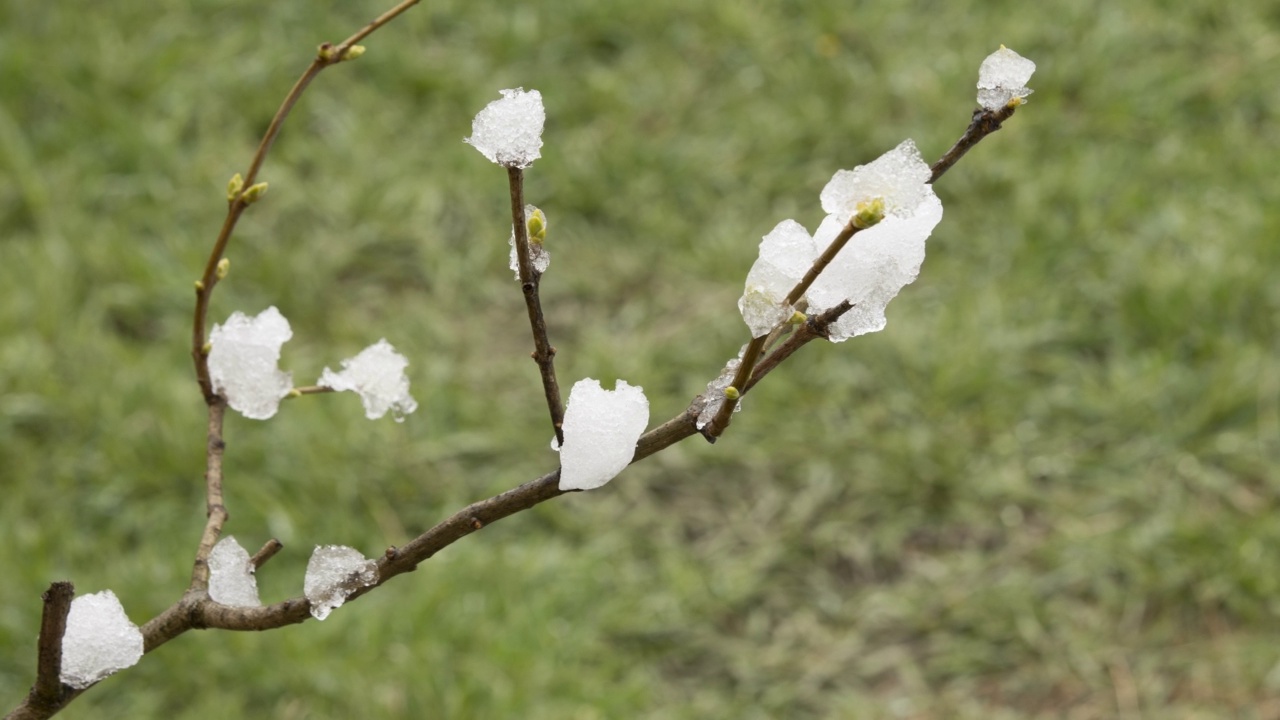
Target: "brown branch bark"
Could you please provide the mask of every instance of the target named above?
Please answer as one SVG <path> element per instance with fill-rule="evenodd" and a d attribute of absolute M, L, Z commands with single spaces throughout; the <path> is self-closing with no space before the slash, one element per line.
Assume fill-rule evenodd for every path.
<path fill-rule="evenodd" d="M 69 687 L 65 687 L 61 681 L 62 641 L 65 632 L 67 619 L 75 592 L 72 582 L 53 582 L 48 590 L 42 594 L 43 608 L 41 627 L 38 639 L 37 670 L 35 682 L 24 702 L 6 716 L 6 720 L 48 717 L 62 707 L 65 695 L 74 691 Z"/>
<path fill-rule="evenodd" d="M 563 445 L 563 423 L 564 407 L 554 367 L 555 348 L 549 343 L 545 318 L 540 302 L 539 289 L 541 276 L 533 267 L 524 210 L 523 183 L 523 170 L 517 167 L 507 167 L 508 173 L 513 229 L 517 254 L 518 271 L 535 346 L 532 356 L 538 365 L 546 402 L 557 441 Z"/>
<path fill-rule="evenodd" d="M 216 395 L 214 401 L 208 405 L 206 464 L 206 523 L 195 555 L 190 590 L 207 591 L 209 579 L 208 557 L 221 534 L 223 526 L 229 517 L 224 501 L 223 490 L 223 458 L 225 450 L 225 442 L 223 438 L 223 425 L 227 401 Z"/>
<path fill-rule="evenodd" d="M 273 538 L 265 543 L 261 549 L 250 558 L 250 562 L 255 571 L 260 568 L 283 548 L 283 544 L 277 539 Z"/>
<path fill-rule="evenodd" d="M 938 179 L 986 136 L 1000 129 L 1003 122 L 1014 114 L 1017 105 L 1011 104 L 995 111 L 980 108 L 974 111 L 971 123 L 961 137 L 931 168 L 932 173 L 929 183 L 933 183 Z"/>

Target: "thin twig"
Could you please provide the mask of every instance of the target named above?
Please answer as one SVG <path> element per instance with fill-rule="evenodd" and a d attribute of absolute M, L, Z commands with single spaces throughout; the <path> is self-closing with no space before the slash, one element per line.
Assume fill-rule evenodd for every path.
<path fill-rule="evenodd" d="M 250 562 L 253 568 L 257 570 L 280 551 L 283 547 L 282 542 L 277 539 L 273 538 L 267 541 L 261 549 L 250 558 Z"/>
<path fill-rule="evenodd" d="M 285 97 L 268 127 L 243 177 L 243 190 L 228 200 L 228 211 L 205 266 L 204 272 L 196 286 L 196 301 L 194 313 L 191 351 L 199 385 L 207 403 L 213 403 L 215 396 L 209 374 L 204 346 L 207 318 L 212 292 L 218 281 L 217 266 L 224 255 L 231 236 L 241 216 L 248 205 L 244 193 L 253 185 L 270 150 L 288 116 L 314 78 L 328 66 L 342 62 L 355 44 L 421 1 L 404 0 L 336 46 L 325 43 Z"/>
<path fill-rule="evenodd" d="M 999 129 L 1002 123 L 1013 115 L 1017 105 L 1012 103 L 996 111 L 981 109 L 975 111 L 971 123 L 962 136 L 944 156 L 931 167 L 931 177 L 927 183 L 933 183 L 982 139 Z M 751 378 L 761 351 L 775 337 L 772 333 L 762 338 L 754 338 L 748 345 L 730 386 L 739 392 L 737 397 L 726 397 L 712 420 L 701 431 L 708 441 L 714 443 L 728 426 L 745 384 Z M 850 239 L 862 229 L 855 224 L 855 218 L 851 218 L 820 256 L 813 263 L 801 280 L 786 297 L 786 303 L 793 306 L 800 301 L 816 279 L 845 246 Z"/>
<path fill-rule="evenodd" d="M 517 167 L 508 167 L 508 172 L 513 226 L 519 275 L 535 346 L 532 356 L 539 368 L 546 401 L 555 435 L 559 443 L 564 444 L 563 423 L 564 408 L 554 366 L 555 348 L 549 344 L 545 319 L 540 303 L 539 288 L 541 275 L 533 267 L 524 208 L 523 189 L 523 170 Z"/>
<path fill-rule="evenodd" d="M 214 401 L 208 407 L 207 445 L 206 452 L 206 523 L 195 558 L 190 589 L 201 592 L 207 591 L 209 579 L 208 557 L 221 534 L 222 528 L 229 516 L 223 499 L 223 459 L 225 448 L 223 436 L 223 425 L 227 401 L 216 396 Z"/>
<path fill-rule="evenodd" d="M 743 395 L 749 391 L 765 376 L 807 343 L 815 339 L 828 337 L 829 326 L 854 306 L 846 300 L 823 312 L 811 316 L 769 355 L 757 363 L 755 372 L 742 390 Z"/>
<path fill-rule="evenodd" d="M 333 388 L 325 386 L 302 386 L 293 388 L 290 392 L 284 399 L 290 399 L 304 395 L 321 394 L 335 392 Z"/>
<path fill-rule="evenodd" d="M 730 386 L 739 392 L 739 397 L 726 396 L 714 418 L 703 427 L 702 432 L 707 441 L 714 443 L 729 425 L 735 408 L 745 384 L 751 377 L 761 353 L 772 334 L 768 334 L 754 339 L 748 344 Z M 853 236 L 863 229 L 855 224 L 855 218 L 851 217 L 841 231 L 814 261 L 809 269 L 798 283 L 788 294 L 785 301 L 789 306 L 799 303 L 812 284 Z"/>
<path fill-rule="evenodd" d="M 1017 105 L 1011 103 L 996 111 L 980 108 L 974 111 L 972 121 L 960 139 L 945 153 L 941 159 L 931 166 L 932 175 L 928 182 L 933 183 L 939 178 L 973 147 L 985 137 L 1000 129 L 1002 123 L 1014 114 Z"/>

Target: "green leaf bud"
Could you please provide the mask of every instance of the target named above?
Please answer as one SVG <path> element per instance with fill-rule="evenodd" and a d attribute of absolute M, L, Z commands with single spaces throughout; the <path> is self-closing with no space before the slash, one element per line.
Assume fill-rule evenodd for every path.
<path fill-rule="evenodd" d="M 861 229 L 867 229 L 877 224 L 883 220 L 885 215 L 885 203 L 883 198 L 879 197 L 870 200 L 862 201 L 857 204 L 853 222 L 854 227 Z"/>
<path fill-rule="evenodd" d="M 233 202 L 242 190 L 244 185 L 243 177 L 237 172 L 229 181 L 227 187 L 227 198 L 228 202 Z"/>
<path fill-rule="evenodd" d="M 250 205 L 258 201 L 264 195 L 268 188 L 268 182 L 260 182 L 249 187 L 242 196 L 243 201 L 245 205 Z"/>

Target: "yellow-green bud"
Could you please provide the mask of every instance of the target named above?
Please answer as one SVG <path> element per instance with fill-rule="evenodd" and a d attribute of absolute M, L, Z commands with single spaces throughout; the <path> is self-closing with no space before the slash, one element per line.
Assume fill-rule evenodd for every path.
<path fill-rule="evenodd" d="M 799 311 L 794 311 L 792 316 L 786 321 L 790 324 L 796 325 L 801 324 L 807 321 L 807 315 Z"/>
<path fill-rule="evenodd" d="M 530 214 L 527 223 L 528 236 L 530 241 L 537 244 L 541 244 L 545 240 L 546 234 L 546 221 L 545 216 L 541 210 L 535 208 Z"/>
<path fill-rule="evenodd" d="M 346 53 L 343 55 L 342 60 L 346 61 L 358 59 L 360 57 L 366 52 L 366 46 L 354 45 L 347 49 Z"/>
<path fill-rule="evenodd" d="M 725 387 L 724 393 L 725 397 L 729 400 L 735 400 L 739 399 L 740 395 L 739 391 L 736 387 L 732 386 Z"/>
<path fill-rule="evenodd" d="M 210 354 L 212 347 L 211 342 L 206 342 L 201 348 L 201 354 L 206 356 Z"/>
<path fill-rule="evenodd" d="M 861 229 L 867 229 L 879 223 L 884 219 L 885 211 L 885 203 L 883 198 L 879 197 L 870 200 L 862 201 L 857 204 L 853 222 L 854 227 Z"/>
<path fill-rule="evenodd" d="M 227 187 L 227 200 L 230 202 L 235 200 L 243 188 L 244 183 L 243 178 L 238 172 L 229 181 Z"/>
<path fill-rule="evenodd" d="M 230 262 L 228 258 L 221 258 L 216 267 L 215 274 L 217 279 L 221 280 L 226 278 L 229 272 L 230 266 Z"/>
<path fill-rule="evenodd" d="M 195 288 L 197 292 L 201 292 L 205 289 L 205 285 L 201 280 L 197 280 L 194 284 Z"/>
<path fill-rule="evenodd" d="M 327 62 L 334 60 L 334 46 L 330 43 L 326 42 L 318 46 L 318 58 Z"/>
<path fill-rule="evenodd" d="M 259 182 L 249 187 L 242 196 L 243 201 L 246 205 L 250 205 L 258 201 L 264 195 L 268 188 L 268 182 Z"/>
<path fill-rule="evenodd" d="M 286 399 L 291 399 L 301 397 L 302 393 L 296 388 L 291 388 L 286 395 Z"/>
<path fill-rule="evenodd" d="M 1027 102 L 1026 98 L 1022 97 L 1015 96 L 1007 103 L 1006 107 L 1015 108 L 1019 107 L 1023 105 Z"/>

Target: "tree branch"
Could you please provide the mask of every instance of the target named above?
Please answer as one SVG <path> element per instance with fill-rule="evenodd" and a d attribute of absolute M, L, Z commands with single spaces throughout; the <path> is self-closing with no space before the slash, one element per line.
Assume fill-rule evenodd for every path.
<path fill-rule="evenodd" d="M 980 108 L 974 111 L 971 123 L 961 137 L 931 168 L 932 174 L 928 182 L 932 184 L 938 179 L 986 136 L 1000 129 L 1003 122 L 1013 115 L 1018 105 L 1011 103 L 996 111 Z"/>
<path fill-rule="evenodd" d="M 979 109 L 974 112 L 970 125 L 960 139 L 931 168 L 931 177 L 927 182 L 932 184 L 983 138 L 1000 129 L 1003 122 L 1013 115 L 1018 104 L 1011 103 L 996 111 Z M 702 433 L 709 442 L 714 443 L 731 422 L 733 413 L 747 382 L 752 379 L 755 366 L 770 335 L 753 338 L 747 346 L 730 386 L 737 391 L 736 396 L 727 395 L 713 419 L 704 426 Z M 786 303 L 793 306 L 800 301 L 816 279 L 845 246 L 850 239 L 862 229 L 855 224 L 856 216 L 847 223 L 819 257 L 814 262 L 801 280 L 786 297 Z M 829 322 L 823 326 L 824 333 Z"/>
<path fill-rule="evenodd" d="M 189 589 L 202 592 L 207 590 L 209 579 L 208 557 L 221 534 L 222 528 L 229 517 L 223 498 L 223 459 L 225 448 L 223 437 L 223 425 L 227 401 L 216 395 L 214 401 L 208 405 L 206 468 L 206 523 L 195 557 Z"/>
<path fill-rule="evenodd" d="M 517 167 L 507 167 L 508 175 L 518 271 L 535 345 L 532 356 L 539 368 L 546 402 L 557 441 L 563 445 L 563 422 L 564 408 L 554 366 L 555 348 L 550 345 L 544 315 L 540 304 L 539 289 L 541 274 L 534 269 L 529 244 L 527 223 L 525 217 L 523 191 L 523 170 Z"/>
<path fill-rule="evenodd" d="M 191 350 L 199 385 L 207 404 L 212 404 L 216 396 L 213 390 L 204 349 L 207 318 L 212 291 L 219 280 L 217 266 L 224 255 L 231 236 L 242 214 L 249 204 L 245 194 L 257 178 L 263 164 L 286 119 L 311 82 L 326 67 L 344 61 L 355 44 L 417 4 L 421 0 L 404 0 L 334 47 L 329 42 L 321 45 L 315 57 L 285 97 L 268 127 L 243 178 L 243 189 L 228 200 L 228 211 L 200 279 L 196 284 L 196 301 L 194 313 Z"/>

